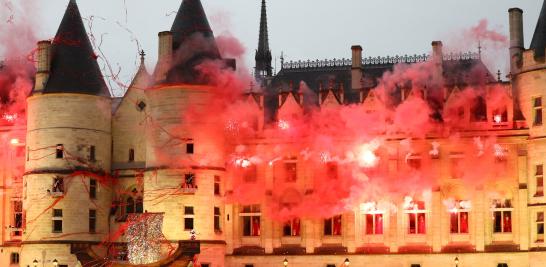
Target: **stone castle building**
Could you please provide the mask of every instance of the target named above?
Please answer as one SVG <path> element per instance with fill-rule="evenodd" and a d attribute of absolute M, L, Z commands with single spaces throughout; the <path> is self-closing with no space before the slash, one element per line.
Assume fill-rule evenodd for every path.
<path fill-rule="evenodd" d="M 365 203 L 341 214 L 321 219 L 304 218 L 281 222 L 269 218 L 263 207 L 266 203 L 238 204 L 225 201 L 237 188 L 236 178 L 228 171 L 226 153 L 236 145 L 194 129 L 208 126 L 206 122 L 187 121 L 180 115 L 192 112 L 189 106 L 205 109 L 212 102 L 213 90 L 194 68 L 205 60 L 218 60 L 226 70 L 236 68 L 234 60 L 222 58 L 200 0 L 183 0 L 170 31 L 159 32 L 159 57 L 154 73 L 149 73 L 142 63 L 123 98 L 112 96 L 104 81 L 75 0 L 70 0 L 54 39 L 38 43 L 35 85 L 27 100 L 27 127 L 3 124 L 0 129 L 3 134 L 1 153 L 2 174 L 0 266 L 125 266 L 143 264 L 147 266 L 187 266 L 191 259 L 204 267 L 335 266 L 391 266 L 395 267 L 440 266 L 546 266 L 544 171 L 546 160 L 546 129 L 543 121 L 546 96 L 546 1 L 543 7 L 530 47 L 524 48 L 522 9 L 509 9 L 511 71 L 508 82 L 490 72 L 482 62 L 479 54 L 443 54 L 441 41 L 432 42 L 432 55 L 366 58 L 360 46 L 351 46 L 351 58 L 347 60 L 282 62 L 281 70 L 274 74 L 268 36 L 265 0 L 262 5 L 258 48 L 256 52 L 255 78 L 258 82 L 242 97 L 255 105 L 257 135 L 244 143 L 253 149 L 274 150 L 278 141 L 261 134 L 295 113 L 306 113 L 310 107 L 321 108 L 353 104 L 362 106 L 371 112 L 385 106 L 376 89 L 379 79 L 397 64 L 433 63 L 430 80 L 442 80 L 441 103 L 429 103 L 436 109 L 430 119 L 442 123 L 444 113 L 466 87 L 483 87 L 486 93 L 476 100 L 476 105 L 459 108 L 456 112 L 464 126 L 459 133 L 462 140 L 472 146 L 479 137 L 495 135 L 498 148 L 494 166 L 506 171 L 487 175 L 505 176 L 496 183 L 472 187 L 461 182 L 458 165 L 466 154 L 451 144 L 441 130 L 413 142 L 414 152 L 409 156 L 397 152 L 378 155 L 386 159 L 378 168 L 387 173 L 417 171 L 426 164 L 441 182 L 427 198 L 416 196 L 395 201 L 397 211 L 366 207 Z M 295 151 L 272 167 L 265 164 L 253 166 L 242 178 L 249 183 L 259 183 L 267 195 L 274 194 L 280 175 L 288 185 L 292 201 L 313 193 L 313 170 L 325 166 L 312 166 Z M 392 96 L 395 107 L 414 95 L 431 102 L 430 93 L 407 86 L 397 86 Z M 405 135 L 390 134 L 383 136 L 392 147 L 399 147 Z M 492 103 L 492 88 L 501 88 L 506 96 Z M 457 200 L 448 211 L 444 201 L 449 197 Z M 337 177 L 337 165 L 327 165 L 328 171 Z M 431 150 L 432 142 L 442 148 Z M 304 83 L 312 92 L 302 90 Z M 192 240 L 195 228 L 198 240 Z"/>

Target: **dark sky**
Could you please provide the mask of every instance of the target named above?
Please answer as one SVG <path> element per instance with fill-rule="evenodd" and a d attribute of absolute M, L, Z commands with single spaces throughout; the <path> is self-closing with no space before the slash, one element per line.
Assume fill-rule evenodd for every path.
<path fill-rule="evenodd" d="M 462 33 L 484 19 L 488 21 L 489 29 L 508 34 L 508 17 L 507 10 L 511 7 L 521 7 L 524 11 L 525 45 L 529 45 L 542 3 L 541 0 L 339 0 L 268 0 L 268 11 L 270 42 L 273 56 L 278 58 L 282 50 L 287 60 L 350 57 L 350 46 L 357 43 L 364 48 L 364 56 L 379 56 L 429 53 L 431 40 L 442 40 L 447 49 L 457 51 L 477 50 L 477 41 L 462 38 Z M 93 17 L 93 33 L 99 40 L 102 35 L 102 50 L 113 68 L 121 67 L 120 81 L 129 83 L 138 63 L 136 39 L 148 55 L 146 63 L 150 72 L 155 64 L 157 52 L 157 33 L 169 29 L 181 0 L 78 0 L 82 16 L 88 18 Z M 256 46 L 259 26 L 260 0 L 201 0 L 204 6 L 216 35 L 232 34 L 247 48 L 245 64 L 253 66 L 254 50 Z M 38 37 L 42 39 L 52 38 L 61 19 L 68 0 L 37 1 L 36 11 L 41 27 Z M 486 46 L 483 51 L 490 69 L 506 69 L 505 50 Z M 278 59 L 277 67 L 281 66 Z"/>

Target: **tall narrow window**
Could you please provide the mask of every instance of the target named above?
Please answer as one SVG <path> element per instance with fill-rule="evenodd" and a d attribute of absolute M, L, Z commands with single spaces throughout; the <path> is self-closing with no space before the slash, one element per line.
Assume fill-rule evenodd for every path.
<path fill-rule="evenodd" d="M 293 219 L 288 221 L 284 223 L 283 228 L 283 235 L 286 236 L 300 236 L 300 234 L 301 222 L 299 218 L 295 218 Z"/>
<path fill-rule="evenodd" d="M 194 210 L 193 206 L 185 206 L 184 209 L 184 230 L 193 230 L 194 228 Z"/>
<path fill-rule="evenodd" d="M 408 234 L 426 234 L 426 216 L 425 201 L 416 201 L 411 203 L 412 205 L 408 207 L 405 211 L 406 214 L 408 214 Z"/>
<path fill-rule="evenodd" d="M 498 200 L 493 200 L 492 207 L 493 205 L 492 213 L 493 211 L 493 221 L 494 219 L 493 229 L 495 233 L 508 233 L 512 232 L 512 213 L 513 209 L 512 204 L 510 199 L 506 199 L 502 200 L 496 199 Z"/>
<path fill-rule="evenodd" d="M 89 160 L 92 162 L 96 161 L 96 147 L 92 145 L 91 147 L 90 145 L 89 152 Z"/>
<path fill-rule="evenodd" d="M 533 99 L 533 126 L 540 126 L 542 125 L 543 117 L 542 98 L 543 97 L 537 97 Z"/>
<path fill-rule="evenodd" d="M 135 207 L 135 213 L 143 213 L 143 198 L 140 196 L 136 198 Z"/>
<path fill-rule="evenodd" d="M 89 232 L 91 233 L 95 233 L 96 231 L 96 210 L 89 209 Z"/>
<path fill-rule="evenodd" d="M 56 147 L 56 158 L 58 158 L 59 159 L 64 157 L 64 148 L 63 144 L 57 144 Z"/>
<path fill-rule="evenodd" d="M 469 212 L 470 212 L 469 208 L 464 205 L 462 205 L 463 201 L 457 201 L 455 206 L 450 211 L 450 232 L 454 234 L 469 234 Z"/>
<path fill-rule="evenodd" d="M 53 222 L 52 232 L 55 233 L 62 233 L 63 229 L 63 210 L 61 209 L 53 209 L 52 224 Z"/>
<path fill-rule="evenodd" d="M 12 224 L 15 228 L 13 232 L 12 231 L 13 236 L 20 236 L 22 235 L 23 221 L 23 216 L 22 201 L 13 201 L 13 220 Z"/>
<path fill-rule="evenodd" d="M 261 232 L 261 214 L 260 205 L 249 205 L 241 207 L 243 208 L 239 215 L 242 219 L 242 224 L 243 236 L 260 236 Z"/>
<path fill-rule="evenodd" d="M 324 235 L 327 236 L 340 236 L 342 232 L 342 219 L 341 215 L 338 215 L 331 218 L 325 219 L 324 222 Z"/>
<path fill-rule="evenodd" d="M 20 257 L 19 253 L 15 252 L 12 252 L 10 256 L 10 264 L 19 264 L 19 257 Z"/>
<path fill-rule="evenodd" d="M 540 197 L 544 196 L 544 186 L 543 165 L 541 164 L 535 166 L 535 176 L 536 186 L 535 193 L 535 197 Z"/>
<path fill-rule="evenodd" d="M 189 154 L 194 154 L 194 143 L 187 143 L 186 146 L 186 153 Z"/>
<path fill-rule="evenodd" d="M 214 195 L 219 196 L 221 195 L 221 180 L 220 176 L 216 175 L 214 177 Z"/>
<path fill-rule="evenodd" d="M 129 156 L 128 161 L 130 162 L 134 162 L 135 158 L 135 153 L 134 149 L 130 148 L 132 149 L 129 149 Z"/>
<path fill-rule="evenodd" d="M 96 199 L 97 195 L 97 180 L 94 179 L 90 179 L 89 196 L 92 199 Z"/>
<path fill-rule="evenodd" d="M 542 242 L 544 242 L 544 212 L 537 212 L 536 226 L 537 236 L 537 241 Z"/>
<path fill-rule="evenodd" d="M 218 207 L 214 207 L 214 228 L 215 232 L 217 232 L 221 231 L 221 220 L 220 222 L 221 215 L 220 208 Z"/>
<path fill-rule="evenodd" d="M 295 158 L 290 158 L 284 162 L 285 180 L 287 182 L 296 182 L 297 178 L 297 159 Z"/>

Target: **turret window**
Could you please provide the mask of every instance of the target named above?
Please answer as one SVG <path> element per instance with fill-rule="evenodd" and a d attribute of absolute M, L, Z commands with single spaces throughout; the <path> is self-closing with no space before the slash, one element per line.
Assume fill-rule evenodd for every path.
<path fill-rule="evenodd" d="M 193 206 L 185 206 L 184 209 L 184 230 L 188 231 L 194 229 L 194 210 Z"/>
<path fill-rule="evenodd" d="M 533 99 L 533 126 L 541 126 L 542 124 L 543 118 L 542 97 L 537 97 Z"/>
<path fill-rule="evenodd" d="M 63 194 L 64 192 L 64 179 L 61 177 L 56 177 L 53 179 L 53 183 L 51 192 L 52 196 L 59 196 Z"/>
<path fill-rule="evenodd" d="M 89 232 L 91 233 L 95 233 L 96 231 L 96 210 L 91 210 L 93 209 L 89 210 Z"/>
<path fill-rule="evenodd" d="M 13 237 L 14 236 L 20 236 L 22 235 L 23 221 L 23 216 L 22 201 L 18 200 L 20 201 L 13 201 L 13 218 L 12 225 L 14 228 L 12 232 Z"/>
<path fill-rule="evenodd" d="M 96 161 L 96 147 L 92 145 L 91 147 L 90 145 L 89 152 L 89 160 L 92 162 Z"/>
<path fill-rule="evenodd" d="M 324 235 L 327 236 L 340 236 L 342 232 L 342 219 L 341 215 L 338 215 L 324 220 Z"/>
<path fill-rule="evenodd" d="M 63 144 L 57 144 L 56 147 L 56 158 L 60 159 L 64 157 L 64 148 Z"/>
<path fill-rule="evenodd" d="M 214 177 L 214 195 L 219 196 L 221 195 L 221 180 L 220 176 L 216 175 Z"/>
<path fill-rule="evenodd" d="M 92 199 L 96 199 L 97 193 L 97 180 L 93 179 L 90 179 L 89 193 L 89 197 Z"/>
<path fill-rule="evenodd" d="M 536 225 L 537 241 L 540 242 L 544 242 L 544 212 L 537 212 Z"/>
<path fill-rule="evenodd" d="M 61 209 L 53 209 L 53 213 L 52 220 L 53 227 L 52 232 L 55 233 L 62 233 L 63 229 L 63 219 L 62 221 L 63 215 L 63 210 Z"/>
<path fill-rule="evenodd" d="M 194 154 L 194 144 L 192 143 L 187 143 L 186 146 L 186 153 L 189 154 Z"/>
<path fill-rule="evenodd" d="M 221 216 L 221 212 L 219 207 L 214 207 L 214 228 L 215 232 L 220 232 L 221 230 L 221 222 L 220 220 Z"/>
<path fill-rule="evenodd" d="M 134 149 L 129 149 L 129 154 L 128 161 L 130 162 L 134 162 L 135 158 L 135 153 Z"/>

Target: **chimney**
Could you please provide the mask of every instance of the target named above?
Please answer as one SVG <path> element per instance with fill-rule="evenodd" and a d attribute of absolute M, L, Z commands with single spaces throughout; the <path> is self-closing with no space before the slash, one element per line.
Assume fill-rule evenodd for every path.
<path fill-rule="evenodd" d="M 523 11 L 519 8 L 512 8 L 508 10 L 509 14 L 509 21 L 510 43 L 510 49 L 509 47 L 510 54 L 510 68 L 512 74 L 516 73 L 518 69 L 521 64 L 522 57 L 522 53 L 524 49 L 523 21 Z"/>
<path fill-rule="evenodd" d="M 156 81 L 165 81 L 167 73 L 171 63 L 173 55 L 173 37 L 171 31 L 163 31 L 158 34 L 159 40 L 158 62 L 154 76 Z"/>
<path fill-rule="evenodd" d="M 433 78 L 433 80 L 431 86 L 441 86 L 443 83 L 443 43 L 440 41 L 433 41 L 431 45 L 432 45 L 432 59 L 431 59 L 434 65 Z"/>
<path fill-rule="evenodd" d="M 361 85 L 362 75 L 362 47 L 359 45 L 354 45 L 351 47 L 352 53 L 352 57 L 351 78 L 351 89 L 354 90 L 361 90 L 362 84 Z"/>
<path fill-rule="evenodd" d="M 37 44 L 38 48 L 37 49 L 37 69 L 34 92 L 36 94 L 42 93 L 49 78 L 50 73 L 51 53 L 51 41 L 46 40 L 44 41 L 39 41 Z"/>

